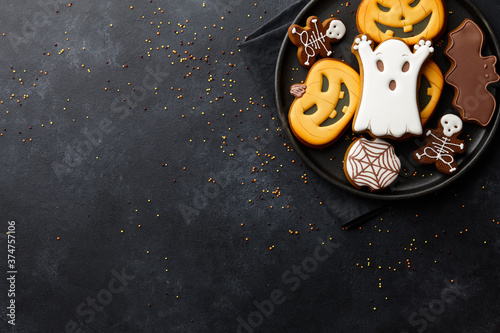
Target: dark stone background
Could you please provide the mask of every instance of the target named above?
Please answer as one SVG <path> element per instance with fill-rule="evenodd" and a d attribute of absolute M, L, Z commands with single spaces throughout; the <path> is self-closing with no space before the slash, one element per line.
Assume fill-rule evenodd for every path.
<path fill-rule="evenodd" d="M 272 0 L 253 2 L 239 0 L 197 1 L 122 0 L 74 1 L 25 0 L 1 4 L 0 18 L 0 131 L 0 229 L 7 231 L 8 221 L 16 220 L 16 327 L 7 323 L 8 284 L 0 278 L 2 332 L 234 332 L 251 322 L 259 332 L 500 332 L 499 274 L 500 238 L 498 195 L 500 153 L 495 144 L 467 176 L 450 188 L 424 199 L 391 204 L 391 209 L 353 230 L 344 231 L 330 203 L 329 186 L 300 162 L 276 124 L 273 96 L 263 96 L 243 61 L 237 44 L 293 2 Z M 499 3 L 483 0 L 476 2 L 500 35 Z M 7 271 L 7 234 L 1 233 L 2 270 Z M 318 243 L 327 243 L 320 251 L 322 262 L 313 259 Z M 130 277 L 122 288 L 115 276 L 123 274 Z M 97 296 L 105 305 L 89 305 Z M 309 273 L 296 269 L 304 264 Z"/>

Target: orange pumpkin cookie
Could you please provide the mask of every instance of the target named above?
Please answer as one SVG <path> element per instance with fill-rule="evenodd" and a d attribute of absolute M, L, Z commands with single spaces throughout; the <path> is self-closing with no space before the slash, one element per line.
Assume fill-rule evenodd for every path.
<path fill-rule="evenodd" d="M 323 148 L 334 142 L 348 126 L 358 105 L 360 89 L 360 76 L 350 65 L 335 59 L 320 59 L 310 70 L 304 84 L 295 85 L 291 87 L 291 93 L 296 97 L 289 110 L 289 124 L 294 135 L 304 144 L 314 148 Z"/>
<path fill-rule="evenodd" d="M 440 0 L 363 0 L 358 8 L 356 16 L 357 26 L 360 33 L 369 34 L 375 42 L 380 43 L 394 37 L 400 38 L 409 45 L 413 45 L 418 44 L 420 40 L 432 40 L 436 41 L 444 32 L 446 28 L 447 18 L 447 12 L 445 6 L 444 1 Z"/>
<path fill-rule="evenodd" d="M 306 26 L 305 28 L 295 24 L 289 27 L 288 31 L 288 35 L 292 43 L 298 47 L 297 55 L 298 59 L 302 66 L 309 68 L 315 63 L 317 56 L 325 58 L 332 54 L 331 44 L 340 41 L 345 34 L 346 28 L 342 21 L 332 18 L 328 19 L 321 23 L 317 17 L 312 16 L 307 19 Z"/>
<path fill-rule="evenodd" d="M 420 73 L 419 82 L 418 86 L 422 89 L 422 78 L 426 79 L 429 85 L 425 93 L 430 99 L 428 103 L 424 106 L 419 104 L 420 113 L 420 117 L 422 126 L 425 126 L 428 121 L 433 114 L 437 106 L 440 99 L 444 84 L 444 78 L 442 73 L 440 69 L 436 63 L 431 60 L 427 60 L 427 61 L 423 66 Z"/>
<path fill-rule="evenodd" d="M 366 35 L 360 35 L 355 40 L 352 47 L 352 51 L 359 60 L 361 75 L 361 99 L 353 121 L 353 131 L 357 133 L 368 132 L 374 137 L 387 137 L 400 139 L 408 135 L 422 135 L 421 115 L 419 111 L 417 95 L 421 69 L 426 61 L 434 51 L 431 41 L 421 40 L 414 48 L 414 53 L 403 40 L 396 38 L 391 38 L 380 44 L 373 50 L 373 41 Z"/>

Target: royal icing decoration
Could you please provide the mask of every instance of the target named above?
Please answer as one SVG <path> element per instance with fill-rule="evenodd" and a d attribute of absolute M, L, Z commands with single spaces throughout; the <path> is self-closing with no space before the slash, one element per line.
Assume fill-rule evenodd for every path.
<path fill-rule="evenodd" d="M 353 143 L 347 150 L 344 163 L 344 170 L 348 179 L 355 187 L 360 188 L 364 186 L 368 187 L 372 191 L 379 191 L 389 186 L 395 181 L 399 174 L 401 167 L 401 163 L 395 152 L 394 147 L 385 141 L 377 138 L 371 141 L 364 138 L 360 138 Z"/>
<path fill-rule="evenodd" d="M 328 19 L 321 23 L 317 17 L 312 16 L 307 19 L 306 26 L 305 28 L 295 24 L 289 27 L 288 31 L 288 35 L 293 44 L 298 46 L 298 50 L 297 55 L 300 62 L 304 67 L 309 68 L 314 64 L 318 55 L 325 58 L 332 54 L 331 43 L 337 42 L 342 39 L 346 32 L 346 28 L 342 21 L 332 18 Z"/>
<path fill-rule="evenodd" d="M 458 110 L 464 121 L 469 121 L 477 124 L 481 126 L 487 126 L 491 120 L 496 109 L 496 99 L 487 89 L 489 84 L 500 81 L 500 77 L 496 72 L 495 66 L 497 61 L 496 56 L 483 57 L 481 54 L 484 42 L 484 33 L 472 20 L 465 20 L 460 27 L 449 33 L 449 42 L 444 54 L 449 58 L 452 64 L 450 69 L 446 75 L 446 80 L 455 90 L 455 94 L 453 102 L 453 106 Z"/>
<path fill-rule="evenodd" d="M 322 148 L 334 142 L 342 133 L 352 119 L 359 101 L 360 79 L 358 73 L 351 67 L 345 63 L 335 59 L 321 59 L 310 69 L 304 84 L 293 85 L 290 92 L 296 97 L 290 108 L 288 117 L 290 126 L 295 136 L 303 143 L 314 148 Z M 343 108 L 337 107 L 341 103 Z"/>
<path fill-rule="evenodd" d="M 422 126 L 418 106 L 417 95 L 419 74 L 422 66 L 434 51 L 431 41 L 422 40 L 414 47 L 416 52 L 412 53 L 408 46 L 401 39 L 390 39 L 382 43 L 374 50 L 372 41 L 365 35 L 359 35 L 353 44 L 352 51 L 357 56 L 361 69 L 362 92 L 361 101 L 355 116 L 353 127 L 354 132 L 370 132 L 372 136 L 401 138 L 404 134 L 417 135 L 422 135 Z"/>
<path fill-rule="evenodd" d="M 430 40 L 437 40 L 440 35 L 445 32 L 447 20 L 447 12 L 445 6 L 444 1 L 440 0 L 363 0 L 358 8 L 356 16 L 357 27 L 359 32 L 365 34 L 369 34 L 375 42 L 380 43 L 397 36 L 409 45 L 417 44 L 421 39 Z"/>
<path fill-rule="evenodd" d="M 442 173 L 451 175 L 457 171 L 457 163 L 454 156 L 456 154 L 464 153 L 466 149 L 464 141 L 457 139 L 458 135 L 461 133 L 463 126 L 462 120 L 457 116 L 449 114 L 442 117 L 437 130 L 431 129 L 425 133 L 426 145 L 415 151 L 413 156 L 416 161 L 422 164 L 435 164 L 437 169 Z"/>

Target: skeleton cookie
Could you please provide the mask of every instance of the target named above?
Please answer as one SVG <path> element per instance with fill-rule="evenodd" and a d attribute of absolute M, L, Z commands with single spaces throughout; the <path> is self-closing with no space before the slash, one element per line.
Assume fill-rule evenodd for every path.
<path fill-rule="evenodd" d="M 437 169 L 442 173 L 450 175 L 455 173 L 457 170 L 457 163 L 454 156 L 456 154 L 465 153 L 466 147 L 463 140 L 460 140 L 456 137 L 461 133 L 463 126 L 462 120 L 457 116 L 449 114 L 442 117 L 437 130 L 431 129 L 425 133 L 426 145 L 415 151 L 413 156 L 416 161 L 422 164 L 435 164 Z"/>
<path fill-rule="evenodd" d="M 355 40 L 352 47 L 352 51 L 358 59 L 360 66 L 362 87 L 361 100 L 356 113 L 353 124 L 353 132 L 368 132 L 375 137 L 383 137 L 402 138 L 405 134 L 412 135 L 422 135 L 422 127 L 417 100 L 418 80 L 421 67 L 434 51 L 431 41 L 421 40 L 415 47 L 414 54 L 403 40 L 395 38 L 386 40 L 373 50 L 373 42 L 365 35 L 360 35 Z"/>
<path fill-rule="evenodd" d="M 293 44 L 297 46 L 298 48 L 297 56 L 299 61 L 304 67 L 309 68 L 313 65 L 318 55 L 324 58 L 330 56 L 332 53 L 331 44 L 340 41 L 343 37 L 345 35 L 346 29 L 345 25 L 339 20 L 332 18 L 328 19 L 321 23 L 317 17 L 312 16 L 307 19 L 306 28 L 295 24 L 289 27 L 288 31 L 288 35 Z"/>

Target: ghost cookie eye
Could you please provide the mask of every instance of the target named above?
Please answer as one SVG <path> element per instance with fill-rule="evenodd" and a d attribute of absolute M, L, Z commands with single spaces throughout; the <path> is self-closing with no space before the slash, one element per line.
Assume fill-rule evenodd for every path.
<path fill-rule="evenodd" d="M 403 73 L 407 73 L 410 69 L 410 64 L 407 60 L 403 65 L 402 70 Z"/>
<path fill-rule="evenodd" d="M 378 60 L 377 63 L 377 68 L 380 72 L 384 72 L 385 67 L 383 62 L 382 60 Z"/>

